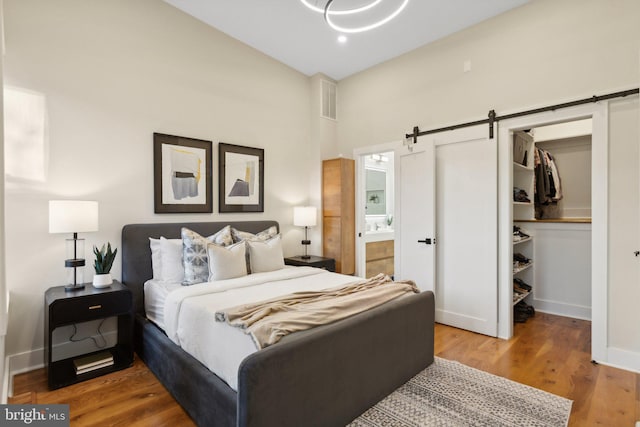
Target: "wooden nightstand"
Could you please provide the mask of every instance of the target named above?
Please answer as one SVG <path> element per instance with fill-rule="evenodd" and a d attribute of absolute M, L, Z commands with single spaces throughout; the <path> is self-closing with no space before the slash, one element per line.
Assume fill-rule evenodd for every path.
<path fill-rule="evenodd" d="M 303 258 L 300 256 L 289 257 L 284 260 L 286 265 L 299 266 L 309 266 L 313 267 L 322 268 L 335 273 L 335 259 L 311 255 L 310 258 Z"/>
<path fill-rule="evenodd" d="M 131 291 L 115 279 L 110 287 L 101 289 L 94 288 L 90 283 L 85 284 L 85 289 L 68 293 L 63 286 L 49 288 L 45 293 L 45 367 L 47 371 L 48 384 L 50 389 L 55 389 L 102 375 L 131 366 L 133 362 L 133 309 Z M 117 317 L 117 343 L 113 347 L 101 349 L 97 351 L 60 360 L 52 361 L 52 336 L 55 328 L 109 317 Z M 85 373 L 77 374 L 74 360 L 102 352 L 110 353 L 113 357 L 113 365 L 91 370 Z"/>

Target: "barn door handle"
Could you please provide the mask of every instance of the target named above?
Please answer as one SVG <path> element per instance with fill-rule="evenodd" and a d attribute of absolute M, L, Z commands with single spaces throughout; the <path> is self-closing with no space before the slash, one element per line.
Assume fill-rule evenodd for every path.
<path fill-rule="evenodd" d="M 435 244 L 435 239 L 427 238 L 423 239 L 425 240 L 419 240 L 416 242 L 421 243 L 425 243 L 427 245 Z"/>

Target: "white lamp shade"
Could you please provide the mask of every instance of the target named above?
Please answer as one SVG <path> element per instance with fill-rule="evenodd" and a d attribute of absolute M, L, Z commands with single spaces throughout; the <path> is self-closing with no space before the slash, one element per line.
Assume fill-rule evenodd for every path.
<path fill-rule="evenodd" d="M 68 233 L 89 232 L 98 231 L 98 201 L 53 200 L 49 202 L 49 233 Z"/>
<path fill-rule="evenodd" d="M 317 212 L 315 207 L 311 206 L 306 206 L 302 207 L 294 207 L 294 214 L 293 223 L 295 226 L 312 227 L 316 225 Z"/>

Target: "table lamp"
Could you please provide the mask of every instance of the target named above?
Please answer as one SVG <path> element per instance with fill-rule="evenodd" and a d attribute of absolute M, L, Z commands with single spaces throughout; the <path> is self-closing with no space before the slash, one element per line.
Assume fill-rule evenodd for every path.
<path fill-rule="evenodd" d="M 67 257 L 64 264 L 67 269 L 68 284 L 64 287 L 66 291 L 76 291 L 84 288 L 83 272 L 85 264 L 84 253 L 84 239 L 78 239 L 78 233 L 83 232 L 93 232 L 98 230 L 98 201 L 53 200 L 49 202 L 49 233 L 73 233 L 73 239 L 66 239 Z"/>
<path fill-rule="evenodd" d="M 310 259 L 310 255 L 307 254 L 307 247 L 311 243 L 308 237 L 308 228 L 316 225 L 316 219 L 317 215 L 316 208 L 312 206 L 306 206 L 302 207 L 294 207 L 294 214 L 293 223 L 295 226 L 299 226 L 304 227 L 305 231 L 305 239 L 300 242 L 304 247 L 304 255 L 301 256 L 302 259 Z"/>

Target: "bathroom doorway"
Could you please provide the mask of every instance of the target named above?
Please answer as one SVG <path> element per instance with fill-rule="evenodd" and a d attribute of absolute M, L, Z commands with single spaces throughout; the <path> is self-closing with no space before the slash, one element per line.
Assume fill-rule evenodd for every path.
<path fill-rule="evenodd" d="M 368 278 L 383 273 L 393 277 L 394 273 L 394 243 L 395 239 L 394 222 L 394 201 L 395 197 L 394 162 L 394 149 L 397 144 L 387 144 L 383 146 L 370 147 L 356 154 L 356 215 L 357 219 L 356 268 L 356 275 Z"/>

